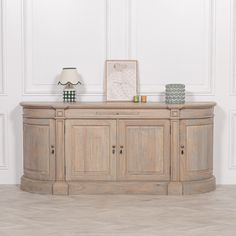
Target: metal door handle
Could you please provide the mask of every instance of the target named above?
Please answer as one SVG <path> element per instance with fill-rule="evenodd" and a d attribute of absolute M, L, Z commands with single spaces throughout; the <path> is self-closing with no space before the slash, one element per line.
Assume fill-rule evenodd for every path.
<path fill-rule="evenodd" d="M 181 150 L 181 155 L 184 155 L 184 145 L 182 145 L 180 146 Z"/>
<path fill-rule="evenodd" d="M 113 144 L 112 149 L 113 147 L 112 154 L 115 154 L 115 150 L 116 146 L 114 145 Z"/>
<path fill-rule="evenodd" d="M 123 154 L 123 147 L 125 146 L 121 145 L 120 148 L 120 154 Z"/>
<path fill-rule="evenodd" d="M 52 144 L 51 146 L 51 154 L 54 154 L 55 152 L 54 146 Z"/>

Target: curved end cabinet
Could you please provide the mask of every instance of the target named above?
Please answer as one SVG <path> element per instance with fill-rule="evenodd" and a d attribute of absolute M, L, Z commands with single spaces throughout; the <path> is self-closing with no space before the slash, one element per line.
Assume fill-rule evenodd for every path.
<path fill-rule="evenodd" d="M 202 193 L 211 191 L 215 189 L 215 179 L 213 175 L 213 120 L 215 102 L 189 103 L 181 105 L 170 105 L 159 103 L 136 104 L 132 103 L 77 103 L 23 102 L 23 106 L 24 174 L 21 180 L 21 189 L 29 192 L 55 194 L 151 194 L 176 195 Z"/>

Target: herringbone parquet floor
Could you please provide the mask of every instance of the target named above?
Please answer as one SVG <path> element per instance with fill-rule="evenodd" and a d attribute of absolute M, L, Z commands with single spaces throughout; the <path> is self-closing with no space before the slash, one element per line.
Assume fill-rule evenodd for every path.
<path fill-rule="evenodd" d="M 119 236 L 150 236 L 170 236 L 184 236 L 188 235 L 192 236 L 199 235 L 207 236 L 216 235 L 236 236 L 236 186 L 218 186 L 215 192 L 204 194 L 188 196 L 123 195 L 91 195 L 69 196 L 56 196 L 32 194 L 20 191 L 18 186 L 8 186 L 0 185 L 0 236 L 79 236 L 98 236 Z"/>

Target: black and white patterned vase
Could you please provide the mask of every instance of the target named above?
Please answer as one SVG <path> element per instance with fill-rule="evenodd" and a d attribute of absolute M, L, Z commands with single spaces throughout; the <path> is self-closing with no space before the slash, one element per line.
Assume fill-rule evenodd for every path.
<path fill-rule="evenodd" d="M 66 102 L 75 102 L 76 100 L 76 93 L 75 89 L 64 89 L 63 94 L 63 101 Z"/>

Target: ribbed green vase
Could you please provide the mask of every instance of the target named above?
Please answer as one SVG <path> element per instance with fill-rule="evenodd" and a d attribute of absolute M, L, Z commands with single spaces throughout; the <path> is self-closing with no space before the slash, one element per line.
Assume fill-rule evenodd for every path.
<path fill-rule="evenodd" d="M 185 103 L 185 85 L 183 84 L 168 84 L 164 87 L 166 87 L 165 96 L 165 102 L 168 104 L 181 104 Z"/>

